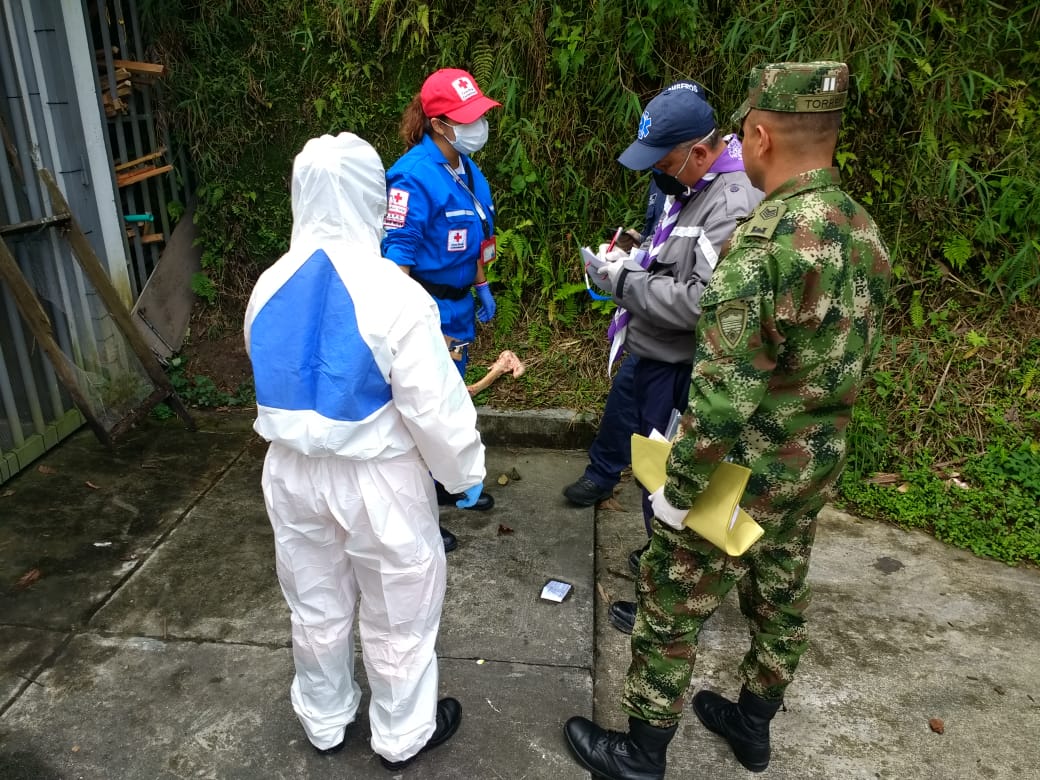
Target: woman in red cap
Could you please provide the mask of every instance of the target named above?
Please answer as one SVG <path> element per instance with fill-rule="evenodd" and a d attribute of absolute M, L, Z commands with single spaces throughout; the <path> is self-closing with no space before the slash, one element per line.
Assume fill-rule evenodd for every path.
<path fill-rule="evenodd" d="M 468 358 L 468 345 L 475 338 L 475 318 L 487 323 L 494 316 L 496 305 L 485 276 L 484 266 L 495 258 L 494 209 L 488 182 L 470 156 L 480 150 L 488 139 L 488 123 L 484 113 L 501 104 L 485 96 L 470 73 L 457 69 L 440 69 L 430 75 L 404 111 L 399 132 L 408 150 L 387 172 L 388 206 L 381 252 L 426 289 L 436 302 L 441 316 L 441 328 L 455 365 L 464 377 Z M 470 509 L 489 510 L 495 501 L 484 492 Z M 454 505 L 456 498 L 438 486 L 438 498 L 442 505 Z M 446 550 L 454 549 L 456 542 L 451 533 L 442 529 Z"/>

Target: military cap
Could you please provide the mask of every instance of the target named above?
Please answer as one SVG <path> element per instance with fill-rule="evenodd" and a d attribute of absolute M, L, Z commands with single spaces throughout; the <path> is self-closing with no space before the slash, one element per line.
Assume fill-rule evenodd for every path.
<path fill-rule="evenodd" d="M 849 74 L 847 64 L 835 61 L 817 61 L 806 63 L 792 62 L 770 63 L 753 68 L 748 80 L 748 96 L 731 118 L 738 126 L 752 109 L 794 113 L 825 112 L 841 110 L 846 104 Z"/>

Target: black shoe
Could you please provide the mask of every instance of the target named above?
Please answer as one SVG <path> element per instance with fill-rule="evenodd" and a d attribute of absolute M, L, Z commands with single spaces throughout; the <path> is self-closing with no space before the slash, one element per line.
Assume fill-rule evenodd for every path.
<path fill-rule="evenodd" d="M 667 746 L 676 732 L 677 726 L 664 729 L 652 727 L 644 721 L 633 718 L 629 719 L 629 733 L 604 730 L 584 717 L 572 717 L 565 723 L 564 732 L 569 746 L 579 763 L 595 777 L 601 777 L 610 780 L 664 780 Z"/>
<path fill-rule="evenodd" d="M 441 506 L 448 506 L 455 507 L 457 501 L 465 497 L 460 493 L 456 494 L 448 493 L 444 487 L 439 483 L 435 482 L 438 504 Z M 466 507 L 467 510 L 482 511 L 490 510 L 495 504 L 493 496 L 485 491 L 483 491 L 473 506 Z"/>
<path fill-rule="evenodd" d="M 739 762 L 747 769 L 753 772 L 761 772 L 767 768 L 770 758 L 769 724 L 781 705 L 783 700 L 766 700 L 742 687 L 737 704 L 712 691 L 702 691 L 695 695 L 692 702 L 693 710 L 702 724 L 710 731 L 726 739 Z"/>
<path fill-rule="evenodd" d="M 456 699 L 448 697 L 440 700 L 437 704 L 435 730 L 427 742 L 415 755 L 402 761 L 392 762 L 381 756 L 379 761 L 386 770 L 395 771 L 403 769 L 415 761 L 418 756 L 442 744 L 451 738 L 457 730 L 461 720 L 461 705 Z"/>
<path fill-rule="evenodd" d="M 628 559 L 628 566 L 633 576 L 638 578 L 639 575 L 640 561 L 642 554 L 647 551 L 650 545 L 649 540 L 643 547 L 630 553 Z"/>
<path fill-rule="evenodd" d="M 457 548 L 458 544 L 456 536 L 453 533 L 441 526 L 440 529 L 440 533 L 444 546 L 445 553 L 451 552 Z"/>
<path fill-rule="evenodd" d="M 613 494 L 613 488 L 605 488 L 601 487 L 584 475 L 575 482 L 565 487 L 562 494 L 573 504 L 582 507 L 592 506 L 605 499 L 610 498 Z"/>
<path fill-rule="evenodd" d="M 321 755 L 332 755 L 341 751 L 345 746 L 347 738 L 346 730 L 343 739 L 338 744 L 328 748 L 318 748 L 311 743 L 316 752 Z"/>
<path fill-rule="evenodd" d="M 633 633 L 637 608 L 636 603 L 628 601 L 622 601 L 618 600 L 610 604 L 608 611 L 608 616 L 612 625 L 622 633 L 630 635 Z"/>

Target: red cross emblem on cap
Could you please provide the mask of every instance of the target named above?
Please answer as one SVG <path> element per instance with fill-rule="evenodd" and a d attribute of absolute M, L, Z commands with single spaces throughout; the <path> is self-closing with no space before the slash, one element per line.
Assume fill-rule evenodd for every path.
<path fill-rule="evenodd" d="M 469 88 L 470 85 L 467 79 L 463 78 L 459 79 L 458 83 L 461 88 L 465 89 Z"/>

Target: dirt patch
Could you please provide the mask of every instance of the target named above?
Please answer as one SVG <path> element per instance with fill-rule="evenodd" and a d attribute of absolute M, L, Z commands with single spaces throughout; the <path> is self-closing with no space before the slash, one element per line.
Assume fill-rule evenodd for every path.
<path fill-rule="evenodd" d="M 192 317 L 189 334 L 180 352 L 185 361 L 185 374 L 190 377 L 208 377 L 220 389 L 232 395 L 252 378 L 252 367 L 245 350 L 241 325 L 241 317 L 218 316 L 198 305 Z"/>

